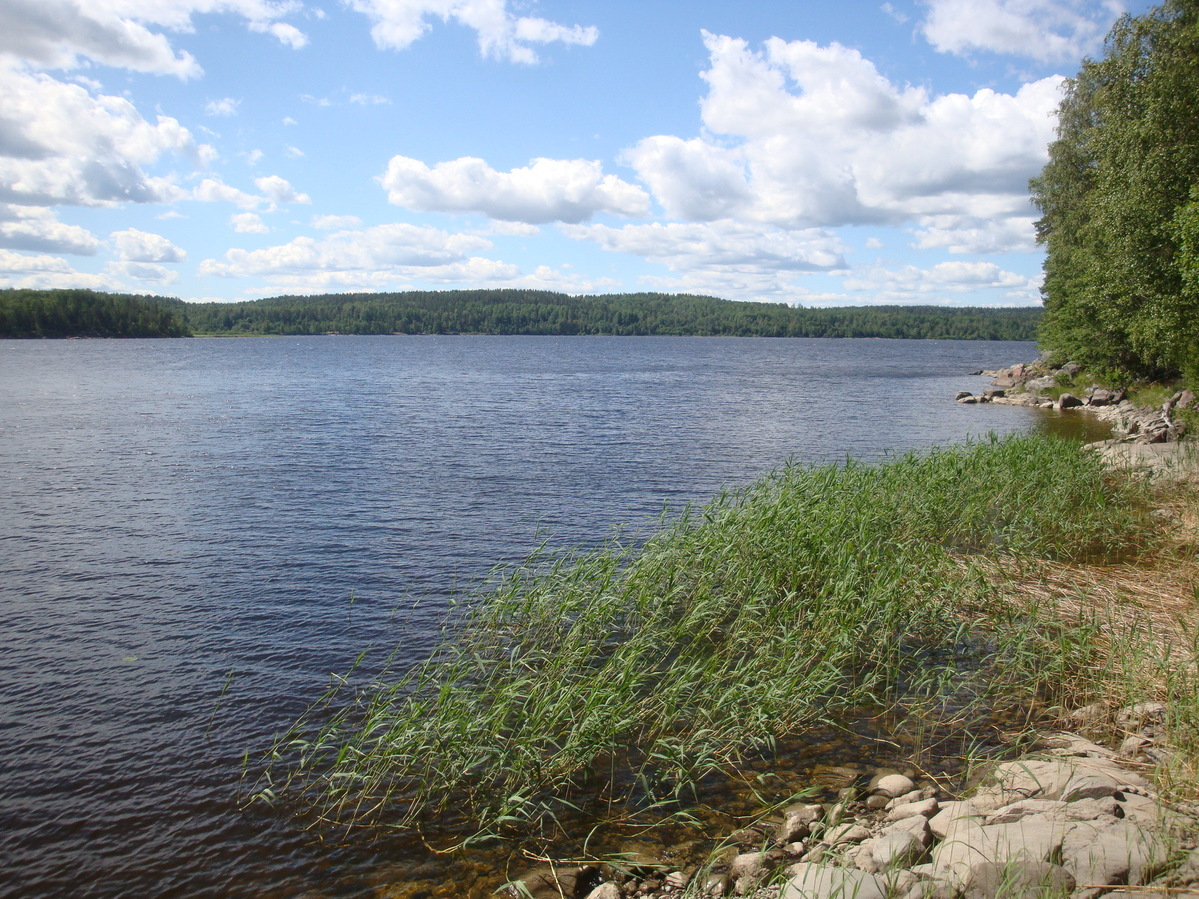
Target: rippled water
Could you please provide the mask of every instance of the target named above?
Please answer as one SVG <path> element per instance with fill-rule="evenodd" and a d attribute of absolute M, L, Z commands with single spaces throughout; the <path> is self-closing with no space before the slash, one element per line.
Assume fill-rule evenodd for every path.
<path fill-rule="evenodd" d="M 0 895 L 155 896 L 255 895 L 355 895 L 367 892 L 382 849 L 316 843 L 283 813 L 238 809 L 237 784 L 243 753 L 260 750 L 369 645 L 368 668 L 394 648 L 412 660 L 427 652 L 447 595 L 500 561 L 517 559 L 546 537 L 554 544 L 594 544 L 616 523 L 645 528 L 662 512 L 756 478 L 791 456 L 814 463 L 923 447 L 985 433 L 1058 427 L 1033 409 L 953 404 L 953 392 L 983 385 L 970 371 L 1032 358 L 1033 346 L 1015 343 L 633 338 L 327 337 L 230 340 L 0 342 Z"/>

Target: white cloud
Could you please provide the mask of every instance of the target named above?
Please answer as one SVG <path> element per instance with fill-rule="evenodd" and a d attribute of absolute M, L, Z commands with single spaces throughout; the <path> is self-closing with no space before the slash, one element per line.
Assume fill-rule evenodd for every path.
<path fill-rule="evenodd" d="M 391 203 L 419 211 L 460 212 L 478 212 L 497 219 L 535 224 L 556 221 L 579 223 L 603 211 L 625 216 L 643 216 L 648 210 L 648 197 L 642 189 L 603 172 L 599 162 L 580 159 L 558 160 L 541 158 L 532 160 L 529 166 L 504 173 L 495 171 L 481 159 L 466 157 L 429 167 L 418 160 L 396 155 L 390 161 L 381 181 Z"/>
<path fill-rule="evenodd" d="M 836 44 L 825 47 L 808 41 L 768 40 L 761 52 L 752 51 L 745 41 L 704 33 L 711 66 L 702 74 L 709 87 L 700 107 L 706 137 L 689 140 L 659 135 L 642 140 L 624 156 L 670 216 L 704 222 L 731 216 L 784 228 L 831 227 L 854 224 L 898 224 L 929 216 L 981 217 L 995 213 L 1027 219 L 1027 180 L 1042 168 L 1053 132 L 1061 79 L 1049 78 L 1023 86 L 1014 96 L 984 89 L 971 96 L 956 94 L 932 96 L 923 89 L 892 84 L 859 52 Z"/>
<path fill-rule="evenodd" d="M 660 263 L 675 271 L 726 269 L 780 270 L 792 272 L 823 271 L 845 268 L 844 245 L 839 239 L 822 230 L 785 231 L 725 220 L 711 223 L 656 223 L 615 228 L 603 225 L 566 225 L 561 228 L 569 237 L 594 241 L 607 250 L 629 254 Z"/>
<path fill-rule="evenodd" d="M 179 263 L 186 260 L 186 252 L 173 244 L 166 238 L 156 234 L 144 232 L 136 229 L 127 230 L 111 233 L 111 239 L 117 249 L 119 258 L 123 261 L 138 263 Z"/>
<path fill-rule="evenodd" d="M 191 199 L 202 202 L 226 202 L 231 203 L 245 210 L 253 210 L 264 204 L 268 207 L 268 211 L 274 211 L 277 204 L 290 203 L 308 204 L 312 199 L 306 194 L 297 192 L 287 180 L 275 175 L 256 178 L 254 183 L 263 194 L 255 195 L 224 183 L 218 176 L 210 176 L 200 181 L 192 191 Z"/>
<path fill-rule="evenodd" d="M 172 75 L 185 79 L 198 77 L 203 71 L 189 52 L 176 52 L 165 35 L 153 28 L 182 32 L 193 30 L 191 18 L 196 13 L 236 15 L 244 19 L 252 30 L 272 34 L 283 43 L 298 49 L 307 40 L 295 27 L 278 20 L 300 9 L 300 4 L 291 0 L 276 3 L 269 0 L 88 0 L 4 0 L 5 27 L 0 31 L 0 54 L 37 68 L 74 68 L 82 65 L 82 59 L 141 72 Z"/>
<path fill-rule="evenodd" d="M 450 233 L 431 228 L 405 224 L 389 224 L 358 230 L 339 231 L 319 241 L 308 237 L 299 237 L 285 244 L 253 251 L 234 249 L 227 251 L 224 261 L 206 260 L 200 264 L 200 274 L 228 277 L 268 276 L 275 277 L 323 273 L 372 277 L 377 273 L 406 273 L 419 269 L 423 279 L 427 270 L 472 264 L 477 268 L 490 261 L 474 262 L 470 254 L 490 247 L 490 242 L 478 236 Z"/>
<path fill-rule="evenodd" d="M 165 202 L 178 198 L 181 192 L 168 179 L 148 175 L 144 168 L 168 154 L 183 154 L 198 164 L 204 156 L 189 131 L 172 118 L 160 115 L 154 124 L 147 122 L 126 98 L 106 95 L 94 96 L 81 85 L 61 82 L 42 74 L 32 74 L 0 66 L 0 173 L 0 202 L 37 206 L 59 205 L 109 206 L 129 202 Z"/>
<path fill-rule="evenodd" d="M 296 147 L 292 146 L 285 147 L 285 154 L 291 158 L 303 158 L 305 155 L 303 151 Z"/>
<path fill-rule="evenodd" d="M 272 175 L 255 179 L 255 184 L 263 193 L 268 201 L 273 204 L 293 203 L 304 204 L 311 204 L 311 198 L 306 194 L 297 192 L 288 181 L 276 175 Z"/>
<path fill-rule="evenodd" d="M 404 50 L 430 29 L 429 19 L 437 17 L 446 22 L 451 20 L 476 32 L 481 53 L 486 57 L 526 64 L 535 64 L 539 59 L 531 45 L 555 42 L 589 46 L 598 39 L 598 30 L 593 27 L 565 26 L 539 18 L 518 17 L 508 10 L 508 0 L 346 0 L 352 8 L 366 15 L 372 22 L 371 33 L 377 47 Z"/>
<path fill-rule="evenodd" d="M 120 278 L 163 285 L 171 283 L 178 279 L 178 272 L 153 263 L 125 261 L 121 262 L 109 263 L 106 267 L 106 271 L 113 276 Z"/>
<path fill-rule="evenodd" d="M 311 223 L 313 227 L 320 230 L 343 230 L 356 228 L 361 225 L 361 218 L 351 215 L 313 215 Z"/>
<path fill-rule="evenodd" d="M 259 149 L 255 149 L 246 154 L 246 161 L 247 165 L 252 167 L 257 165 L 262 159 L 264 157 L 264 153 Z"/>
<path fill-rule="evenodd" d="M 126 286 L 108 274 L 94 274 L 77 272 L 60 256 L 43 255 L 31 256 L 0 249 L 0 287 L 44 289 L 55 288 L 89 288 L 101 290 L 118 290 Z"/>
<path fill-rule="evenodd" d="M 349 96 L 349 103 L 362 106 L 383 105 L 391 104 L 391 100 L 381 95 L 356 93 Z"/>
<path fill-rule="evenodd" d="M 938 51 L 963 55 L 979 50 L 1025 57 L 1045 62 L 1056 61 L 1074 62 L 1098 49 L 1106 32 L 1123 10 L 1121 4 L 1115 0 L 1100 2 L 1093 0 L 923 0 L 929 12 L 920 29 L 927 39 Z"/>
<path fill-rule="evenodd" d="M 207 115 L 214 116 L 231 117 L 237 114 L 241 100 L 227 97 L 217 100 L 209 101 L 205 106 L 205 111 Z"/>
<path fill-rule="evenodd" d="M 262 234 L 269 233 L 270 229 L 256 213 L 249 212 L 231 214 L 229 221 L 235 232 L 242 233 L 255 233 Z"/>
<path fill-rule="evenodd" d="M 844 289 L 868 294 L 872 302 L 897 303 L 956 303 L 968 296 L 972 303 L 980 302 L 984 291 L 996 291 L 998 302 L 1030 304 L 1037 299 L 1040 280 L 1001 269 L 995 263 L 976 261 L 942 262 L 926 269 L 910 265 L 892 270 L 880 265 L 857 271 L 843 282 Z"/>
<path fill-rule="evenodd" d="M 201 202 L 228 202 L 245 209 L 253 209 L 259 206 L 263 201 L 262 197 L 256 196 L 224 183 L 218 176 L 205 178 L 193 189 L 192 199 Z"/>
<path fill-rule="evenodd" d="M 920 249 L 945 249 L 954 254 L 988 254 L 1036 251 L 1035 218 L 1031 216 L 1021 217 L 1015 216 L 991 219 L 959 216 L 930 216 L 921 220 L 921 227 L 914 231 L 913 247 Z"/>
<path fill-rule="evenodd" d="M 99 247 L 99 241 L 86 229 L 58 221 L 52 210 L 42 207 L 19 207 L 0 204 L 0 246 L 11 249 L 74 254 L 79 255 L 94 255 Z"/>

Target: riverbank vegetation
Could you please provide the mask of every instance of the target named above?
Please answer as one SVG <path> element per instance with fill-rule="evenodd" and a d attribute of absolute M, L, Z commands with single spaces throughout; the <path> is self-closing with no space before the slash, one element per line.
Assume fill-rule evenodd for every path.
<path fill-rule="evenodd" d="M 735 302 L 712 297 L 645 293 L 581 296 L 530 290 L 477 290 L 275 297 L 251 302 L 191 304 L 174 299 L 123 296 L 82 290 L 62 291 L 0 290 L 0 337 L 123 336 L 237 336 L 351 334 L 448 334 L 788 337 L 1032 340 L 1041 311 L 1033 308 L 866 307 L 807 309 L 771 303 Z M 159 332 L 150 333 L 136 317 L 128 316 L 123 327 L 109 322 L 113 308 L 123 305 L 163 316 Z"/>
<path fill-rule="evenodd" d="M 1121 17 L 1109 35 L 1101 59 L 1086 61 L 1077 75 L 1068 81 L 1048 164 L 1031 185 L 1034 201 L 1042 212 L 1037 235 L 1047 250 L 1044 288 L 1045 314 L 1038 340 L 1059 361 L 1070 359 L 1105 374 L 1106 380 L 1169 379 L 1182 375 L 1191 384 L 1199 383 L 1199 141 L 1199 5 L 1192 0 L 1169 0 L 1140 17 Z"/>
<path fill-rule="evenodd" d="M 680 797 L 711 771 L 734 770 L 762 747 L 867 709 L 920 708 L 930 726 L 970 705 L 1024 707 L 1027 720 L 1103 697 L 1113 679 L 1137 692 L 1122 665 L 1155 644 L 1141 624 L 1104 629 L 1105 606 L 1091 606 L 1080 584 L 1068 607 L 1037 572 L 1102 570 L 1163 549 L 1154 544 L 1153 498 L 1144 480 L 1112 475 L 1076 444 L 1035 437 L 1013 437 L 896 458 L 878 465 L 790 466 L 750 487 L 692 510 L 639 545 L 616 538 L 598 551 L 537 555 L 462 601 L 432 659 L 412 671 L 385 671 L 363 688 L 335 688 L 277 743 L 257 775 L 259 796 L 304 801 L 322 821 L 433 833 L 452 820 L 461 839 L 546 832 L 567 809 L 618 814 L 665 797 Z M 1190 676 L 1183 654 L 1175 653 L 1179 686 Z"/>

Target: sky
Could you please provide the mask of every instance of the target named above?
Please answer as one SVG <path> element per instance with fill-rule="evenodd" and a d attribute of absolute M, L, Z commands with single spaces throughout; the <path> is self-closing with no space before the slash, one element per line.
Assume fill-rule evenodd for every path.
<path fill-rule="evenodd" d="M 1038 304 L 1042 260 L 1026 185 L 1045 163 L 1063 83 L 1085 57 L 1101 55 L 1104 35 L 1121 12 L 1146 12 L 1149 2 L 1106 0 L 494 0 L 0 0 L 0 287 L 80 287 L 223 302 L 289 294 L 528 287 L 580 294 L 646 291 L 679 292 L 816 307 L 885 304 L 1010 306 Z"/>

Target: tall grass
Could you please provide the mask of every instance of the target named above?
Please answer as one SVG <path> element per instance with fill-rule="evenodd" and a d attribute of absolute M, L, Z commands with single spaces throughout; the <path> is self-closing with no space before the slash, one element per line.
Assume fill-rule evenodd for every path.
<path fill-rule="evenodd" d="M 564 807 L 597 799 L 617 806 L 675 795 L 706 774 L 738 763 L 745 753 L 864 705 L 894 702 L 904 693 L 955 690 L 960 651 L 940 652 L 976 632 L 992 634 L 977 645 L 1017 656 L 1048 635 L 1026 626 L 1016 648 L 1009 645 L 1013 630 L 991 603 L 988 581 L 961 556 L 1083 559 L 1142 538 L 1141 499 L 1134 484 L 1110 482 L 1096 460 L 1067 442 L 1016 436 L 896 458 L 878 465 L 788 466 L 758 483 L 691 510 L 637 548 L 616 538 L 596 551 L 536 555 L 464 600 L 433 657 L 410 673 L 382 675 L 352 696 L 331 693 L 276 743 L 261 772 L 259 789 L 269 799 L 286 790 L 309 801 L 326 821 L 422 829 L 449 814 L 468 823 L 477 837 L 550 824 Z"/>

